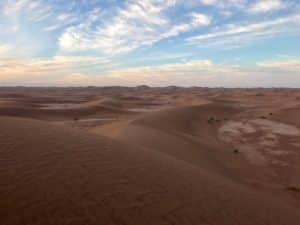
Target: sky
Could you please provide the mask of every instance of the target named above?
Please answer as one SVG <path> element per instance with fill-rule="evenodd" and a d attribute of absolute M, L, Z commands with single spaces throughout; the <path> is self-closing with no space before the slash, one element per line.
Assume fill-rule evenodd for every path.
<path fill-rule="evenodd" d="M 0 0 L 0 86 L 14 85 L 35 86 L 84 86 L 88 85 L 99 86 L 133 86 L 140 85 L 163 86 L 173 85 L 182 86 L 233 87 L 300 87 L 300 0 L 294 0 Z"/>

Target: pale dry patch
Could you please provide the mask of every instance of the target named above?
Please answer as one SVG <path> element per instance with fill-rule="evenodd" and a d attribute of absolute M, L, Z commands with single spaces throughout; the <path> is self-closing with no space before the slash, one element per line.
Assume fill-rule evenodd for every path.
<path fill-rule="evenodd" d="M 232 122 L 225 124 L 227 125 L 220 128 L 220 132 L 224 132 L 230 134 L 230 133 L 234 134 L 239 135 L 242 133 L 254 133 L 256 131 L 254 127 L 251 125 L 244 122 L 236 121 L 230 121 Z"/>
<path fill-rule="evenodd" d="M 258 126 L 262 129 L 268 130 L 274 134 L 292 136 L 300 136 L 300 129 L 294 126 L 282 123 L 276 122 L 270 120 L 262 119 L 258 119 L 254 120 L 249 121 L 253 124 Z"/>
<path fill-rule="evenodd" d="M 269 164 L 281 166 L 289 166 L 289 163 L 281 156 L 288 155 L 295 153 L 286 149 L 288 148 L 284 148 L 285 144 L 281 143 L 281 137 L 296 137 L 300 136 L 300 129 L 296 127 L 291 125 L 273 121 L 265 119 L 254 119 L 247 121 L 229 121 L 219 128 L 219 136 L 222 141 L 232 144 L 234 148 L 238 149 L 251 163 L 258 165 L 265 165 Z M 290 145 L 293 147 L 300 147 L 300 139 L 299 142 L 295 141 Z"/>
<path fill-rule="evenodd" d="M 241 144 L 240 146 L 239 144 L 239 149 L 245 156 L 249 161 L 255 164 L 259 165 L 263 165 L 267 163 L 267 160 L 261 152 L 260 152 L 255 144 L 254 145 L 246 144 Z"/>

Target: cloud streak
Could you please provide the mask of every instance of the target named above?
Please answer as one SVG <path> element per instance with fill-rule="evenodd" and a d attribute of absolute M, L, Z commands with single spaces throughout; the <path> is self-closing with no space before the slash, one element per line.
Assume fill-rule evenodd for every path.
<path fill-rule="evenodd" d="M 243 41 L 247 41 L 259 38 L 263 38 L 288 32 L 295 33 L 299 33 L 300 14 L 297 14 L 284 17 L 271 20 L 267 20 L 262 22 L 245 24 L 243 25 L 231 25 L 222 27 L 215 31 L 208 33 L 187 38 L 187 41 L 192 44 L 196 44 L 206 46 L 206 45 L 211 46 L 215 45 L 228 46 L 227 44 L 243 44 Z"/>
<path fill-rule="evenodd" d="M 249 9 L 247 11 L 250 13 L 255 13 L 253 14 L 259 13 L 263 13 L 272 12 L 283 8 L 287 6 L 286 2 L 285 2 L 281 0 L 259 0 L 261 1 L 256 1 L 254 4 L 250 5 Z"/>

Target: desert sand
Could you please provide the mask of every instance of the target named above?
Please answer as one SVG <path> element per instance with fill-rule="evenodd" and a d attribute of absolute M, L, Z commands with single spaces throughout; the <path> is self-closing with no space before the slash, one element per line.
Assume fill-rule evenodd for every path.
<path fill-rule="evenodd" d="M 266 89 L 182 88 L 174 87 L 154 88 L 141 86 L 133 88 L 117 87 L 50 88 L 0 87 L 0 225 L 70 225 L 100 224 L 107 225 L 165 225 L 169 224 L 222 225 L 298 225 L 300 221 L 300 89 Z"/>

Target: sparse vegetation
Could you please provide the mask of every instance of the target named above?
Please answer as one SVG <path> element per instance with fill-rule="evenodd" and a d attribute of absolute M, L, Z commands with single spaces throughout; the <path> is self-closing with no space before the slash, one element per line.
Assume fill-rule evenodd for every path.
<path fill-rule="evenodd" d="M 290 187 L 286 187 L 286 190 L 294 192 L 300 192 L 300 188 L 298 187 L 292 186 L 288 186 Z"/>
<path fill-rule="evenodd" d="M 214 121 L 215 123 L 215 118 L 214 117 L 210 117 L 207 121 L 209 124 L 213 124 Z"/>
<path fill-rule="evenodd" d="M 211 117 L 206 121 L 210 124 L 213 124 L 214 122 L 218 122 L 217 123 L 222 121 L 219 119 L 213 118 L 215 117 Z"/>
<path fill-rule="evenodd" d="M 256 96 L 263 96 L 265 95 L 261 93 L 257 93 Z"/>

